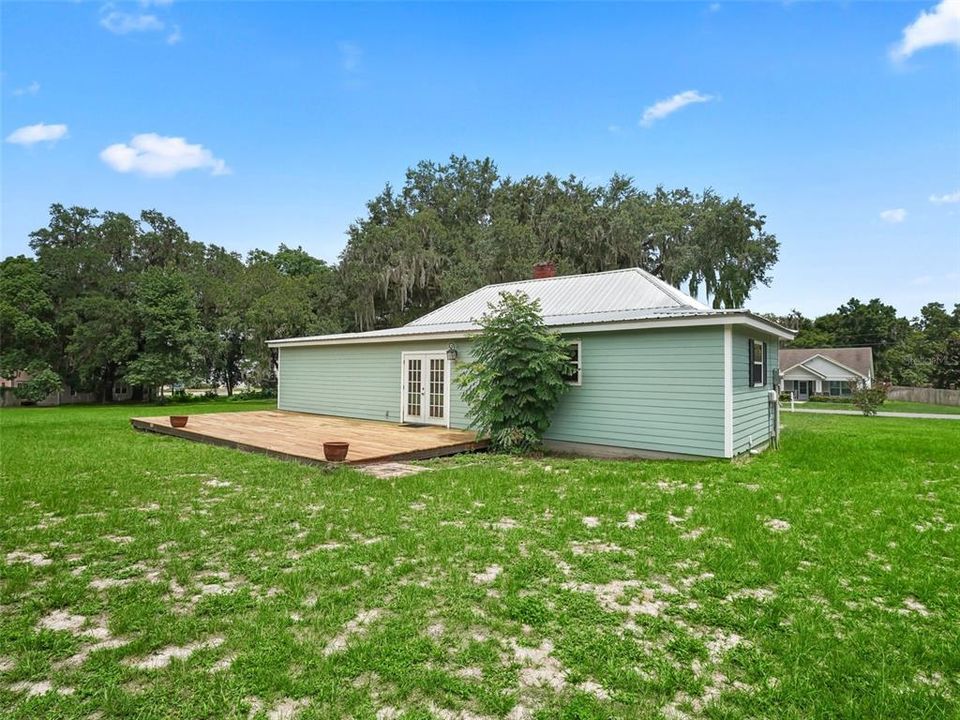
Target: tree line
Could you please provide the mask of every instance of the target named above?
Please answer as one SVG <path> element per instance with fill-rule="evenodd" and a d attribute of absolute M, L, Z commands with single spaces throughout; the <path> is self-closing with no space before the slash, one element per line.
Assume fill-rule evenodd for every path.
<path fill-rule="evenodd" d="M 109 401 L 118 381 L 132 387 L 138 397 L 142 389 L 195 380 L 225 387 L 230 394 L 239 382 L 268 386 L 272 360 L 263 340 L 286 335 L 341 330 L 335 269 L 301 250 L 280 245 L 276 253 L 254 250 L 245 258 L 224 248 L 193 241 L 173 219 L 155 211 L 143 211 L 137 219 L 121 213 L 52 205 L 48 226 L 31 233 L 30 244 L 36 257 L 8 257 L 3 261 L 0 281 L 0 375 L 10 379 L 22 371 L 44 379 L 43 389 L 61 382 Z"/>
<path fill-rule="evenodd" d="M 175 383 L 203 382 L 233 390 L 240 383 L 269 388 L 275 380 L 273 358 L 264 341 L 272 338 L 382 328 L 403 324 L 485 284 L 527 278 L 534 263 L 552 259 L 562 275 L 640 266 L 674 285 L 706 296 L 715 307 L 740 307 L 758 283 L 769 283 L 780 245 L 754 206 L 737 197 L 723 198 L 712 190 L 638 189 L 630 178 L 618 175 L 598 186 L 575 177 L 531 176 L 518 179 L 502 176 L 492 160 L 451 157 L 446 163 L 421 162 L 407 171 L 402 188 L 385 187 L 347 230 L 347 243 L 336 265 L 281 243 L 276 251 L 254 250 L 244 255 L 195 240 L 172 218 L 152 209 L 138 215 L 52 204 L 47 225 L 29 234 L 34 257 L 7 257 L 0 267 L 0 376 L 13 379 L 21 370 L 53 387 L 62 383 L 109 401 L 116 383 L 148 389 Z"/>
<path fill-rule="evenodd" d="M 896 308 L 876 298 L 864 303 L 853 297 L 835 311 L 812 319 L 795 310 L 785 316 L 768 315 L 770 319 L 799 332 L 789 347 L 805 348 L 816 347 L 872 347 L 874 355 L 875 372 L 878 378 L 903 386 L 950 388 L 960 387 L 960 304 L 955 304 L 950 311 L 940 302 L 931 302 L 922 307 L 918 316 L 912 319 L 898 315 Z"/>
<path fill-rule="evenodd" d="M 599 187 L 575 177 L 529 176 L 518 180 L 501 176 L 492 160 L 452 157 L 445 163 L 422 162 L 409 169 L 399 191 L 389 185 L 367 204 L 366 213 L 348 228 L 346 245 L 336 266 L 281 243 L 277 251 L 254 250 L 244 257 L 220 246 L 194 241 L 174 219 L 152 209 L 137 216 L 52 204 L 48 224 L 29 235 L 34 257 L 10 257 L 3 261 L 0 300 L 0 375 L 11 379 L 21 371 L 110 399 L 115 383 L 151 388 L 179 382 L 201 381 L 232 389 L 241 382 L 269 387 L 275 371 L 265 340 L 278 337 L 381 328 L 402 324 L 487 283 L 528 278 L 533 263 L 552 259 L 563 274 L 641 266 L 677 286 L 707 293 L 717 307 L 740 306 L 757 283 L 767 283 L 780 246 L 753 205 L 736 198 L 724 199 L 710 189 L 698 194 L 686 189 L 643 191 L 618 174 Z"/>

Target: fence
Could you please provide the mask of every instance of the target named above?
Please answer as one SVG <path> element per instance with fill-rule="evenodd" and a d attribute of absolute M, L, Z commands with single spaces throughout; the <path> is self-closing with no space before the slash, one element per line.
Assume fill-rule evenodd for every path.
<path fill-rule="evenodd" d="M 912 387 L 893 386 L 888 393 L 888 400 L 894 400 L 944 405 L 960 406 L 960 390 Z"/>

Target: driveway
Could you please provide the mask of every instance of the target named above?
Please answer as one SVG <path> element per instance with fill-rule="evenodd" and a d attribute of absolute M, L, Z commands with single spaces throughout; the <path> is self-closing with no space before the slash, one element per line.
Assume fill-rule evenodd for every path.
<path fill-rule="evenodd" d="M 960 420 L 960 415 L 925 413 L 901 412 L 881 412 L 875 414 L 879 417 L 905 418 L 922 419 L 947 420 Z M 792 410 L 786 408 L 782 408 L 783 411 L 789 413 L 801 413 L 862 416 L 863 412 L 856 410 L 824 409 L 813 409 L 799 408 Z"/>

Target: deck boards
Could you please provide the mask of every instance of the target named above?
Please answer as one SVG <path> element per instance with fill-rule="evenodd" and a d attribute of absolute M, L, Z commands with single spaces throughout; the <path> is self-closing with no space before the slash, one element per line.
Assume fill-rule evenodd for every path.
<path fill-rule="evenodd" d="M 138 430 L 149 431 L 312 464 L 325 464 L 322 444 L 329 441 L 345 441 L 350 443 L 346 464 L 359 464 L 435 457 L 485 448 L 489 441 L 478 440 L 474 432 L 430 426 L 421 427 L 407 426 L 392 423 L 281 411 L 248 411 L 191 415 L 185 428 L 172 428 L 168 416 L 130 418 L 131 425 Z"/>

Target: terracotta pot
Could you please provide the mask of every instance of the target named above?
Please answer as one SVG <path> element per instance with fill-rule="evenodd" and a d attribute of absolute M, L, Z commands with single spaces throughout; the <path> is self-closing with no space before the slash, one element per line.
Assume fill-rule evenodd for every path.
<path fill-rule="evenodd" d="M 172 427 L 181 428 L 186 426 L 188 421 L 188 416 L 171 415 L 170 418 L 170 423 Z"/>
<path fill-rule="evenodd" d="M 348 442 L 325 442 L 323 445 L 324 455 L 326 460 L 332 462 L 343 462 L 346 458 L 348 452 L 349 444 Z"/>

